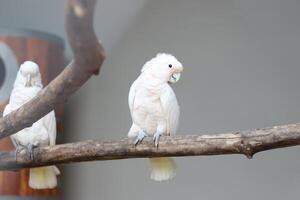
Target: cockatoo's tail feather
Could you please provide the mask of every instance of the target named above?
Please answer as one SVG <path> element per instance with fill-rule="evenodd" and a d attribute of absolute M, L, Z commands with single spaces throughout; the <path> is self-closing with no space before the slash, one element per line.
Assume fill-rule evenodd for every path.
<path fill-rule="evenodd" d="M 172 179 L 176 175 L 175 170 L 177 168 L 176 164 L 173 159 L 161 157 L 162 158 L 152 158 L 150 159 L 151 169 L 151 179 L 157 181 L 164 181 Z"/>
<path fill-rule="evenodd" d="M 46 166 L 48 167 L 30 168 L 29 181 L 29 186 L 34 189 L 47 189 L 47 188 L 51 189 L 56 187 L 57 185 L 57 178 L 56 176 L 60 174 L 59 170 L 58 169 L 56 166 Z"/>

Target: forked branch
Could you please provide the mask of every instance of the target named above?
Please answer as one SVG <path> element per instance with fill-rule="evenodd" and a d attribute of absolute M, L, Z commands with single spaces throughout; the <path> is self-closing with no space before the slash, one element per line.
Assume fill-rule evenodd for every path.
<path fill-rule="evenodd" d="M 135 158 L 181 156 L 215 155 L 228 154 L 243 154 L 250 158 L 257 152 L 278 148 L 292 146 L 300 144 L 300 124 L 293 124 L 267 128 L 215 135 L 185 136 L 161 137 L 159 149 L 155 147 L 150 138 L 146 138 L 141 145 L 134 146 L 132 139 L 125 139 L 118 141 L 86 141 L 39 148 L 34 150 L 34 161 L 31 161 L 26 150 L 21 151 L 18 155 L 16 160 L 13 152 L 6 152 L 0 153 L 0 170 L 13 170 L 22 168 L 33 167 L 64 163 L 98 160 L 109 160 Z M 93 28 L 93 13 L 95 4 L 95 0 L 68 0 L 66 8 L 66 27 L 68 38 L 74 54 L 74 59 L 65 69 L 62 73 L 58 76 L 33 99 L 19 109 L 0 119 L 0 139 L 15 133 L 20 130 L 31 125 L 52 110 L 56 104 L 64 101 L 77 90 L 94 74 L 99 73 L 100 68 L 104 60 L 104 51 L 95 34 Z"/>

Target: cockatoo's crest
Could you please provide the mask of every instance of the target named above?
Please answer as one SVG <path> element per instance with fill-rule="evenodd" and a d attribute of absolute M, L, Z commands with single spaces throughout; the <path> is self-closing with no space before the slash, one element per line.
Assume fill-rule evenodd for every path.
<path fill-rule="evenodd" d="M 17 74 L 16 81 L 15 79 L 14 87 L 38 87 L 42 88 L 43 87 L 42 83 L 41 76 L 39 69 L 39 66 L 35 63 L 31 61 L 26 61 L 22 64 L 21 64 L 20 68 Z"/>
<path fill-rule="evenodd" d="M 171 62 L 172 63 L 174 62 L 179 63 L 180 66 L 182 66 L 181 64 L 173 55 L 165 53 L 158 53 L 155 57 L 146 62 L 142 68 L 141 72 L 143 72 L 149 68 L 150 67 L 154 65 L 160 64 L 163 63 Z"/>
<path fill-rule="evenodd" d="M 178 81 L 180 77 L 180 73 L 182 72 L 183 68 L 182 64 L 176 59 L 173 55 L 165 53 L 159 53 L 153 58 L 145 63 L 141 70 L 141 74 L 146 73 L 151 74 L 151 76 L 158 78 L 167 82 L 174 83 Z"/>

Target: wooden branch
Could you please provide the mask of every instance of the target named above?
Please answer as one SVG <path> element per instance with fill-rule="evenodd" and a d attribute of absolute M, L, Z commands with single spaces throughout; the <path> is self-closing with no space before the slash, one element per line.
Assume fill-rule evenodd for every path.
<path fill-rule="evenodd" d="M 74 59 L 64 70 L 61 74 L 60 74 L 32 100 L 21 107 L 19 109 L 0 119 L 0 139 L 6 137 L 19 131 L 26 127 L 28 127 L 55 108 L 56 104 L 66 101 L 68 97 L 81 87 L 93 74 L 98 74 L 105 57 L 103 49 L 97 38 L 93 29 L 93 15 L 95 3 L 95 0 L 68 0 L 66 7 L 66 22 L 65 22 L 68 38 L 74 54 Z"/>
<path fill-rule="evenodd" d="M 230 133 L 214 135 L 204 135 L 198 136 L 194 135 L 186 136 L 169 136 L 161 138 L 159 148 L 154 147 L 152 138 L 145 138 L 143 142 L 137 146 L 133 146 L 133 139 L 125 139 L 118 141 L 108 141 L 104 142 L 98 141 L 86 141 L 82 142 L 65 144 L 35 149 L 34 154 L 35 160 L 30 162 L 27 150 L 24 150 L 19 153 L 16 161 L 13 152 L 9 152 L 0 154 L 0 170 L 13 170 L 22 168 L 76 162 L 99 160 L 109 160 L 150 157 L 183 156 L 215 155 L 228 154 L 243 154 L 250 158 L 256 153 L 267 150 L 297 145 L 300 145 L 300 124 L 291 124 L 276 127 L 234 132 Z"/>

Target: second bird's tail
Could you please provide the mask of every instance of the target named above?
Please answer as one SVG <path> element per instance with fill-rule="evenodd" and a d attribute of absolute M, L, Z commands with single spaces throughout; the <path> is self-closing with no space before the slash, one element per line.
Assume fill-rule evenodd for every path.
<path fill-rule="evenodd" d="M 176 163 L 175 162 L 172 158 L 164 157 L 160 157 L 158 158 L 150 158 L 151 172 L 151 179 L 157 181 L 163 181 L 172 179 L 175 175 L 176 175 L 175 170 L 177 167 Z"/>
<path fill-rule="evenodd" d="M 56 166 L 48 166 L 46 167 L 30 168 L 29 179 L 29 186 L 34 189 L 51 189 L 56 187 L 57 185 L 57 178 L 56 176 L 60 174 L 60 172 Z"/>

